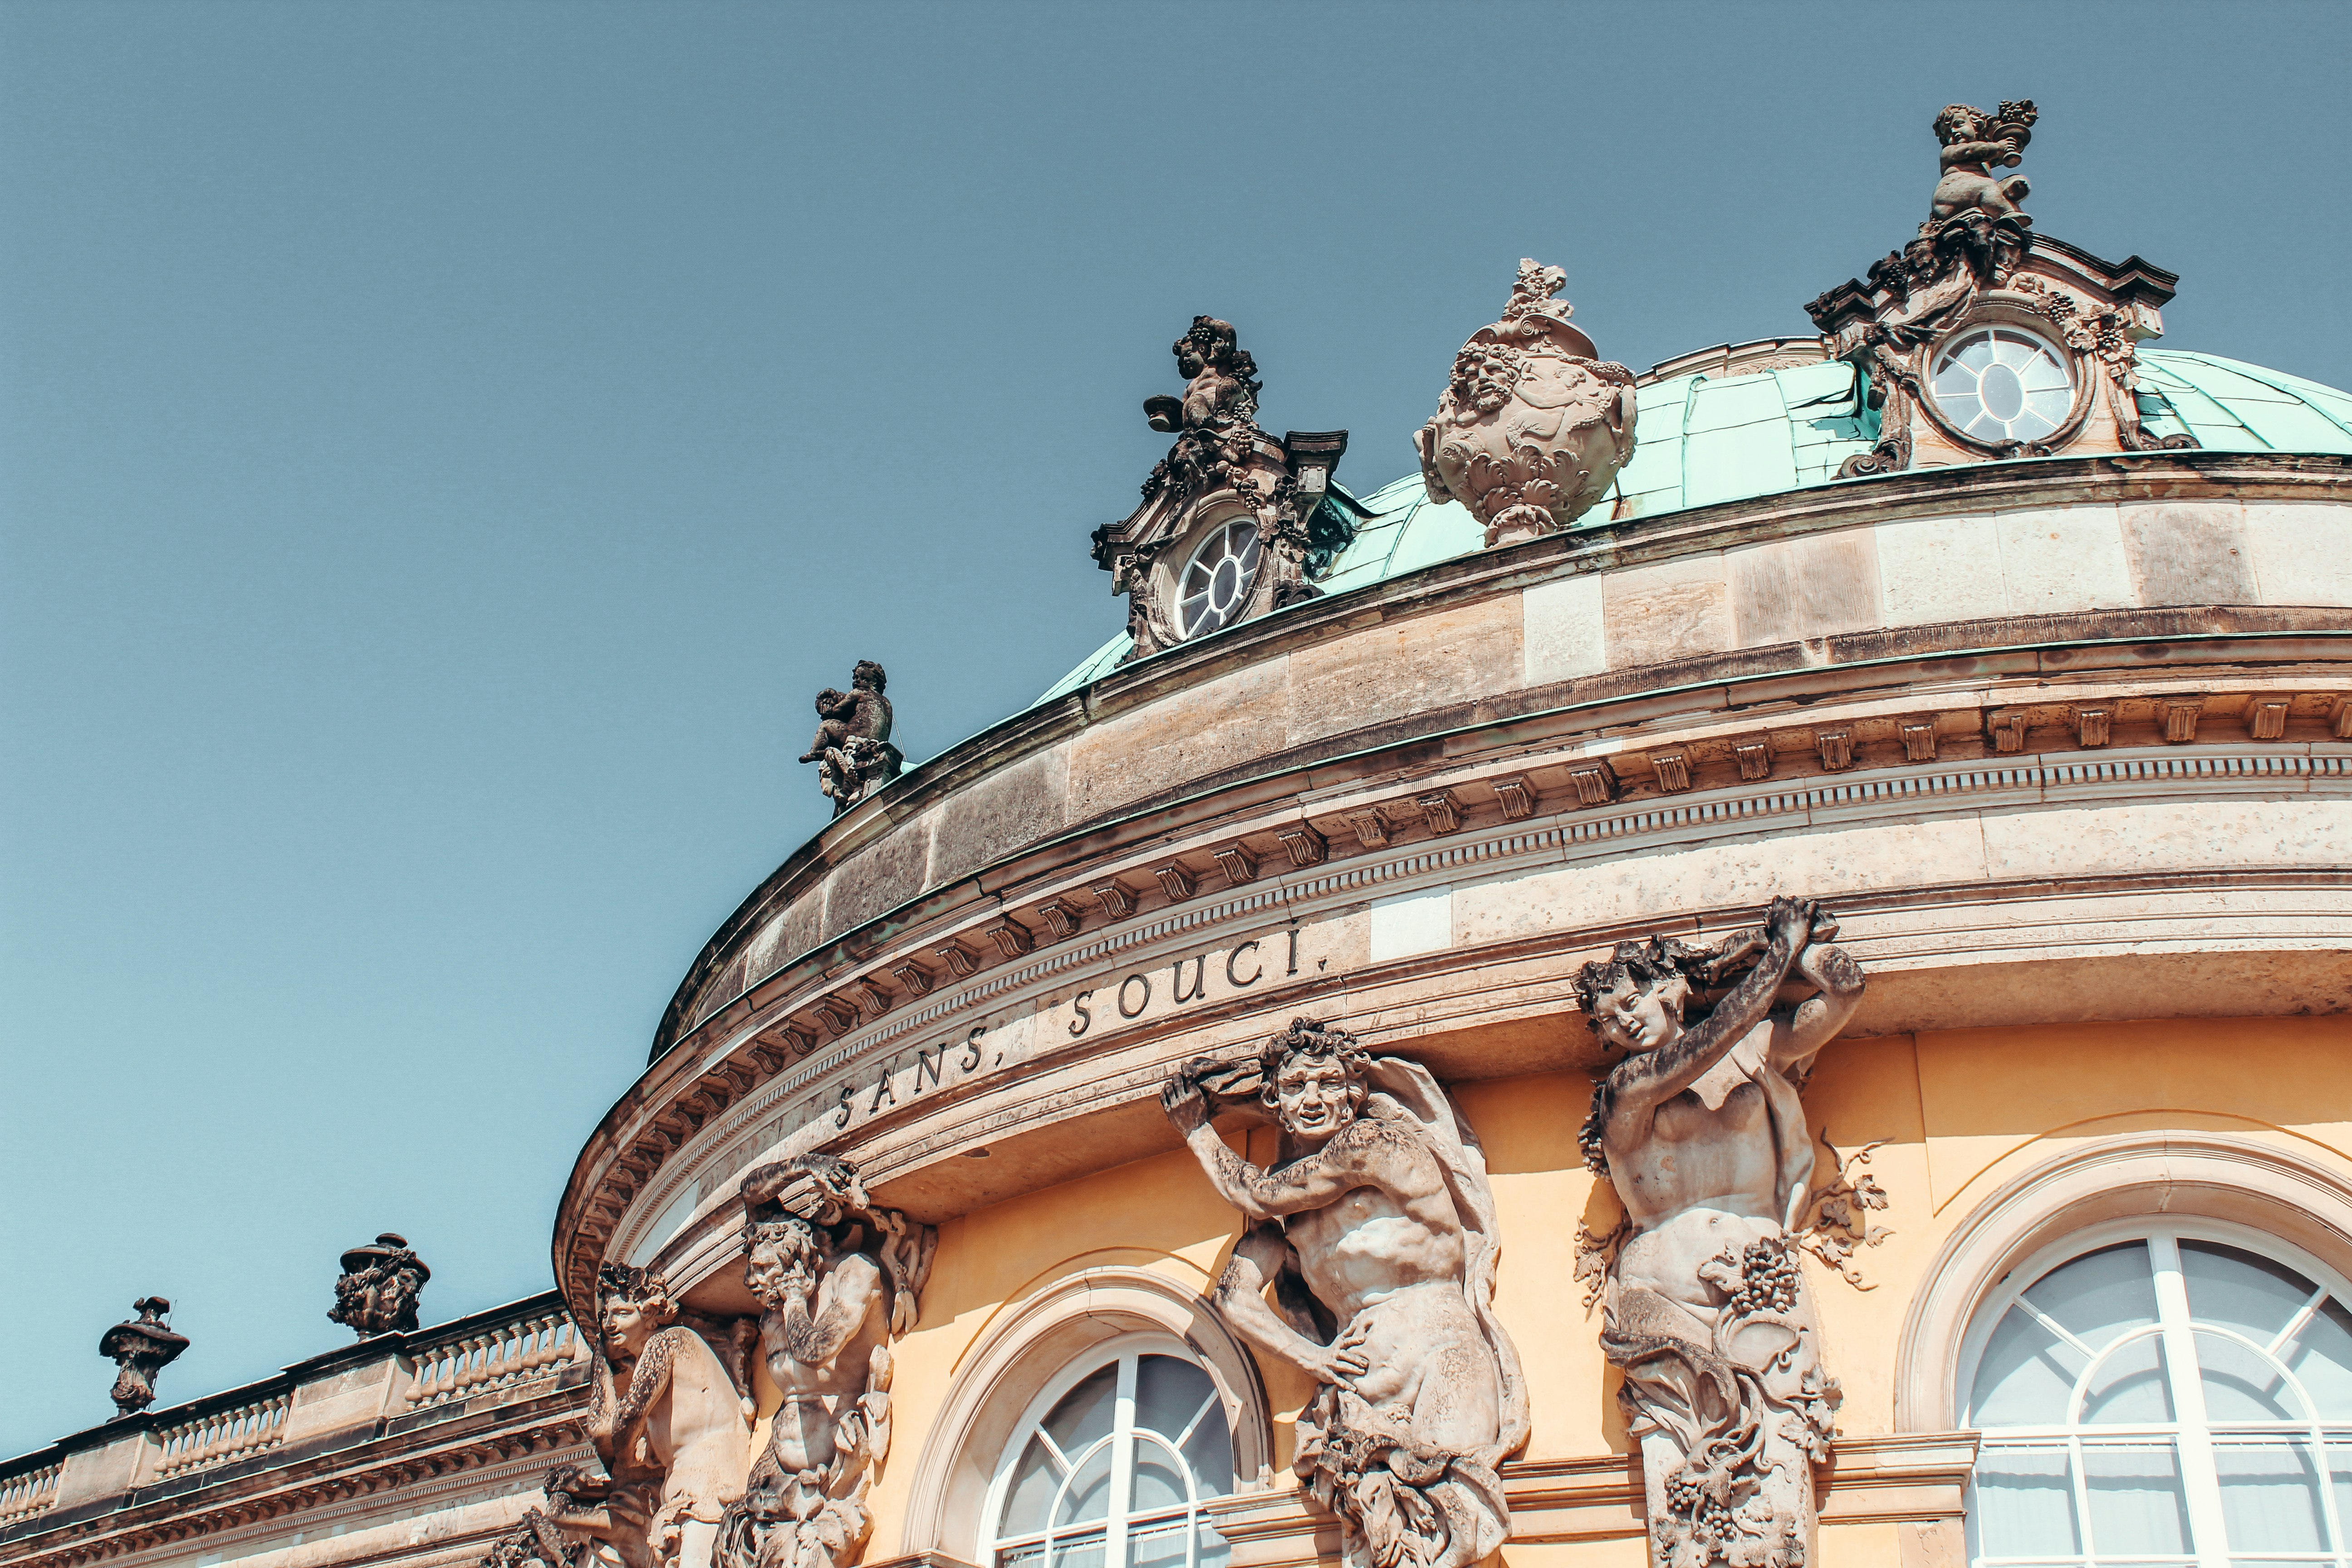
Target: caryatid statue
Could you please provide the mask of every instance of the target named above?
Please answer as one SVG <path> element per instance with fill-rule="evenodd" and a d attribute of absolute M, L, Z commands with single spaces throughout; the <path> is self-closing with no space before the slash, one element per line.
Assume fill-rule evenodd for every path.
<path fill-rule="evenodd" d="M 1349 1568 L 1467 1568 L 1502 1545 L 1511 1523 L 1496 1467 L 1526 1444 L 1529 1406 L 1517 1353 L 1493 1307 L 1497 1249 L 1495 1206 L 1480 1146 L 1437 1082 L 1417 1063 L 1370 1056 L 1341 1028 L 1303 1018 L 1269 1040 L 1256 1061 L 1225 1067 L 1197 1058 L 1170 1078 L 1161 1103 L 1215 1186 L 1251 1222 L 1212 1299 L 1234 1329 L 1255 1346 L 1305 1369 L 1320 1385 L 1298 1418 L 1295 1468 L 1306 1490 L 1339 1518 Z M 1234 1153 L 1210 1125 L 1213 1100 L 1260 1099 L 1278 1119 L 1283 1135 L 1276 1164 L 1263 1169 Z M 1278 1309 L 1262 1292 L 1273 1283 Z"/>
<path fill-rule="evenodd" d="M 612 1478 L 608 1483 L 580 1481 L 548 1489 L 557 1527 L 574 1536 L 605 1542 L 629 1568 L 709 1568 L 722 1513 L 741 1496 L 749 1457 L 751 1405 L 739 1380 L 703 1335 L 683 1322 L 662 1276 L 634 1267 L 605 1265 L 597 1276 L 598 1352 L 586 1432 Z"/>
<path fill-rule="evenodd" d="M 1859 965 L 1830 943 L 1837 925 L 1813 902 L 1775 898 L 1759 930 L 1741 931 L 1704 950 L 1664 938 L 1619 945 L 1609 962 L 1584 965 L 1574 984 L 1590 1025 L 1606 1046 L 1629 1053 L 1599 1083 L 1580 1140 L 1588 1163 L 1612 1182 L 1632 1226 L 1607 1279 L 1603 1353 L 1624 1373 L 1619 1397 L 1641 1451 L 1654 1562 L 1660 1568 L 1794 1568 L 1809 1560 L 1816 1524 L 1811 1465 L 1827 1458 L 1839 1385 L 1822 1373 L 1814 1309 L 1791 1238 L 1809 1205 L 1814 1154 L 1794 1079 L 1852 1016 L 1864 988 Z"/>
<path fill-rule="evenodd" d="M 745 1283 L 764 1308 L 759 1321 L 759 1349 L 783 1397 L 740 1501 L 729 1509 L 718 1552 L 722 1568 L 845 1568 L 857 1560 L 874 1525 L 866 1494 L 891 1443 L 892 1341 L 914 1328 L 937 1237 L 935 1229 L 874 1205 L 849 1163 L 822 1155 L 757 1166 L 743 1177 Z"/>
<path fill-rule="evenodd" d="M 1570 322 L 1570 304 L 1551 298 L 1565 285 L 1565 271 L 1525 258 L 1501 319 L 1474 333 L 1459 353 L 1435 414 L 1413 438 L 1431 500 L 1458 500 L 1484 525 L 1488 547 L 1561 530 L 1606 496 L 1634 446 L 1636 397 L 1633 374 L 1622 365 L 1599 360 L 1592 340 Z"/>

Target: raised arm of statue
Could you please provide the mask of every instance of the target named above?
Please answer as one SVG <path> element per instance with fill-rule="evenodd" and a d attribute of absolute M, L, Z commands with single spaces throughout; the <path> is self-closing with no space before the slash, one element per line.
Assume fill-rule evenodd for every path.
<path fill-rule="evenodd" d="M 1381 1168 L 1393 1139 L 1383 1136 L 1382 1124 L 1371 1120 L 1354 1121 L 1321 1148 L 1283 1166 L 1278 1172 L 1268 1172 L 1234 1153 L 1209 1124 L 1206 1100 L 1195 1079 L 1181 1070 L 1163 1089 L 1163 1109 L 1179 1128 L 1218 1193 L 1253 1221 L 1262 1222 L 1323 1208 L 1360 1186 L 1391 1187 Z"/>
<path fill-rule="evenodd" d="M 1859 1005 L 1865 984 L 1861 966 L 1849 955 L 1825 940 L 1836 932 L 1833 921 L 1817 921 L 1810 939 L 1796 955 L 1792 967 L 1799 977 L 1820 989 L 1783 1016 L 1775 1016 L 1769 1058 L 1773 1066 L 1785 1071 L 1801 1067 L 1841 1032 Z"/>
<path fill-rule="evenodd" d="M 838 1258 L 827 1268 L 817 1289 L 814 1312 L 809 1311 L 805 1296 L 791 1302 L 782 1312 L 782 1345 L 793 1361 L 807 1365 L 824 1365 L 835 1360 L 881 1300 L 884 1276 L 875 1261 L 860 1252 Z"/>
<path fill-rule="evenodd" d="M 1769 936 L 1762 956 L 1706 1017 L 1684 1030 L 1666 1047 L 1629 1059 L 1612 1074 L 1612 1120 L 1627 1127 L 1643 1124 L 1660 1104 L 1694 1084 L 1768 1015 L 1775 994 L 1786 976 L 1818 913 L 1817 904 L 1777 898 L 1769 905 L 1766 927 Z"/>

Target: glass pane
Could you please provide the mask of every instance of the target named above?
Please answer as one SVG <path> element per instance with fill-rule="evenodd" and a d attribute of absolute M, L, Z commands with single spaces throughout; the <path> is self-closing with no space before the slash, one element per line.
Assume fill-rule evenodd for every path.
<path fill-rule="evenodd" d="M 1114 1445 L 1105 1443 L 1079 1464 L 1076 1471 L 1066 1488 L 1053 1521 L 1057 1527 L 1076 1523 L 1089 1523 L 1108 1519 L 1111 1478 L 1111 1465 Z"/>
<path fill-rule="evenodd" d="M 2284 1376 L 2268 1359 L 2240 1342 L 2211 1333 L 2198 1332 L 2195 1341 L 2209 1418 L 2215 1422 L 2294 1420 L 2309 1419 Z"/>
<path fill-rule="evenodd" d="M 2333 1298 L 2322 1305 L 2289 1344 L 2280 1347 L 2282 1359 L 2300 1381 L 2317 1409 L 2318 1419 L 2333 1421 L 2352 1420 L 2352 1313 Z"/>
<path fill-rule="evenodd" d="M 1041 1425 L 1066 1456 L 1075 1457 L 1078 1450 L 1110 1432 L 1114 1417 L 1118 1365 L 1117 1362 L 1098 1369 L 1072 1389 L 1055 1407 Z"/>
<path fill-rule="evenodd" d="M 2260 1343 L 2267 1343 L 2294 1318 L 2316 1288 L 2314 1283 L 2284 1266 L 2237 1249 L 2205 1242 L 2182 1240 L 2179 1250 L 2190 1310 L 2194 1319 L 2236 1329 Z"/>
<path fill-rule="evenodd" d="M 2084 1459 L 2092 1549 L 2104 1560 L 2132 1553 L 2175 1554 L 2188 1552 L 2189 1530 L 2177 1460 L 2169 1446 L 2085 1446 Z"/>
<path fill-rule="evenodd" d="M 1092 1530 L 1066 1537 L 1057 1537 L 1053 1541 L 1050 1557 L 1041 1558 L 1037 1568 L 1103 1568 L 1105 1538 L 1102 1530 Z"/>
<path fill-rule="evenodd" d="M 1135 1526 L 1129 1536 L 1129 1559 L 1132 1568 L 1184 1568 L 1187 1523 L 1181 1516 L 1175 1519 Z M 1204 1523 L 1195 1523 L 1190 1527 L 1196 1544 L 1194 1561 L 1198 1568 L 1220 1568 L 1230 1557 L 1230 1548 L 1221 1536 Z"/>
<path fill-rule="evenodd" d="M 2086 1385 L 2081 1420 L 2086 1424 L 2165 1423 L 2173 1419 L 2168 1384 L 2165 1372 L 2161 1341 L 2150 1332 L 2116 1347 L 2101 1363 Z"/>
<path fill-rule="evenodd" d="M 1961 344 L 1953 354 L 1954 359 L 1974 370 L 1979 370 L 1993 362 L 1990 334 L 1976 334 Z"/>
<path fill-rule="evenodd" d="M 999 1538 L 1013 1537 L 1041 1531 L 1061 1473 L 1043 1441 L 1032 1436 L 1007 1491 L 1007 1498 L 995 1532 Z"/>
<path fill-rule="evenodd" d="M 2135 1241 L 2085 1255 L 2053 1271 L 2024 1293 L 2027 1300 L 2095 1351 L 2104 1348 L 2129 1329 L 2154 1324 L 2158 1315 L 2146 1244 Z"/>
<path fill-rule="evenodd" d="M 2080 1354 L 2022 1310 L 2013 1306 L 1998 1325 L 1979 1361 L 1969 1402 L 1969 1424 L 1980 1427 L 2033 1424 L 2061 1424 L 2068 1419 L 2067 1404 L 2073 1383 L 2084 1363 Z"/>
<path fill-rule="evenodd" d="M 2073 1554 L 2080 1550 L 2066 1451 L 2055 1448 L 1999 1449 L 1988 1447 L 1980 1455 L 1975 1472 L 1977 1501 L 1969 1521 L 1978 1539 L 1971 1550 L 1971 1556 L 2014 1557 Z"/>
<path fill-rule="evenodd" d="M 1130 1508 L 1133 1513 L 1151 1512 L 1170 1508 L 1181 1508 L 1187 1505 L 1186 1478 L 1177 1467 L 1177 1460 L 1164 1448 L 1150 1439 L 1132 1439 L 1135 1468 L 1131 1481 Z"/>
<path fill-rule="evenodd" d="M 2217 1443 L 2213 1456 L 2221 1490 L 2228 1545 L 2234 1551 L 2307 1552 L 2325 1550 L 2326 1532 L 2316 1469 L 2307 1445 L 2281 1442 L 2258 1444 Z"/>
<path fill-rule="evenodd" d="M 1193 1363 L 1171 1356 L 1149 1354 L 1141 1356 L 1138 1373 L 1135 1424 L 1138 1428 L 1160 1432 L 1173 1440 L 1184 1436 L 1192 1420 L 1214 1396 L 1213 1384 L 1205 1371 Z"/>
<path fill-rule="evenodd" d="M 1034 1568 L 1042 1563 L 1044 1547 L 1042 1542 L 1029 1545 L 1000 1550 L 995 1558 L 997 1568 Z"/>
<path fill-rule="evenodd" d="M 1223 1408 L 1217 1405 L 1203 1415 L 1181 1450 L 1192 1471 L 1201 1497 L 1223 1496 L 1234 1490 L 1235 1481 L 1232 1446 Z"/>
<path fill-rule="evenodd" d="M 2352 1531 L 2352 1442 L 2331 1441 L 2326 1449 L 2329 1475 L 2329 1484 L 2335 1499 L 2339 1527 Z"/>

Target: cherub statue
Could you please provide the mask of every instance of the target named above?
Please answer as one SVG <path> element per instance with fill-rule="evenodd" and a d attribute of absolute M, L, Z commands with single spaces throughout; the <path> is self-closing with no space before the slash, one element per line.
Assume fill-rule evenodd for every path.
<path fill-rule="evenodd" d="M 643 1533 L 649 1560 L 664 1568 L 709 1568 L 721 1515 L 741 1495 L 749 1447 L 751 1403 L 711 1346 L 698 1332 L 677 1322 L 680 1313 L 662 1276 L 632 1267 L 605 1265 L 598 1275 L 599 1355 L 586 1427 L 592 1442 L 616 1483 L 637 1483 L 653 1495 Z"/>
<path fill-rule="evenodd" d="M 937 1235 L 933 1229 L 872 1205 L 853 1165 L 838 1159 L 814 1155 L 757 1167 L 743 1177 L 745 1283 L 764 1308 L 759 1321 L 760 1352 L 784 1396 L 740 1500 L 729 1509 L 718 1545 L 720 1568 L 843 1568 L 855 1562 L 873 1527 L 866 1494 L 891 1443 L 892 1340 L 913 1329 Z"/>
<path fill-rule="evenodd" d="M 1837 922 L 1811 901 L 1773 899 L 1763 923 L 1705 950 L 1665 938 L 1619 944 L 1610 961 L 1584 965 L 1573 983 L 1590 1025 L 1604 1045 L 1627 1054 L 1599 1083 L 1580 1139 L 1589 1164 L 1613 1183 L 1632 1228 L 1605 1280 L 1604 1354 L 1624 1373 L 1619 1397 L 1642 1457 L 1655 1565 L 1702 1568 L 1719 1561 L 1761 1568 L 1796 1568 L 1807 1561 L 1816 1515 L 1810 1466 L 1826 1458 L 1839 1386 L 1822 1370 L 1814 1310 L 1791 1237 L 1811 1202 L 1814 1154 L 1797 1087 L 1814 1057 L 1852 1016 L 1864 988 L 1860 966 L 1832 944 Z M 1782 986 L 1796 986 L 1800 1000 L 1781 1001 Z"/>
<path fill-rule="evenodd" d="M 822 793 L 833 800 L 836 816 L 899 774 L 904 758 L 891 743 L 892 707 L 885 694 L 887 673 L 879 664 L 862 659 L 855 667 L 850 692 L 826 688 L 816 696 L 815 706 L 822 721 L 808 750 L 796 760 L 802 763 L 818 763 Z"/>
<path fill-rule="evenodd" d="M 1220 419 L 1251 420 L 1256 410 L 1255 395 L 1261 389 L 1252 355 L 1238 348 L 1236 330 L 1230 322 L 1204 315 L 1195 317 L 1189 332 L 1171 346 L 1188 384 L 1181 397 L 1162 395 L 1147 398 L 1144 405 L 1150 428 L 1168 433 L 1202 428 Z"/>
<path fill-rule="evenodd" d="M 1962 103 L 1947 106 L 1936 118 L 1932 126 L 1940 143 L 1941 176 L 1934 192 L 1928 229 L 1971 210 L 2029 226 L 2032 219 L 2017 205 L 2029 194 L 2029 184 L 2022 176 L 1995 177 L 1993 168 L 2017 166 L 2038 115 L 2032 100 L 2003 101 L 1992 116 Z"/>
<path fill-rule="evenodd" d="M 1436 1081 L 1417 1063 L 1370 1056 L 1350 1034 L 1304 1017 L 1268 1041 L 1255 1061 L 1228 1067 L 1196 1058 L 1167 1080 L 1161 1105 L 1216 1188 L 1250 1223 L 1212 1298 L 1227 1321 L 1255 1347 L 1306 1370 L 1320 1385 L 1298 1417 L 1296 1469 L 1306 1490 L 1339 1517 L 1347 1568 L 1466 1568 L 1490 1555 L 1508 1537 L 1510 1515 L 1496 1468 L 1526 1443 L 1530 1417 L 1517 1356 L 1492 1306 L 1497 1254 L 1495 1205 L 1479 1145 Z M 1264 1169 L 1234 1154 L 1210 1124 L 1212 1097 L 1257 1100 L 1272 1110 L 1283 1131 L 1276 1163 Z"/>

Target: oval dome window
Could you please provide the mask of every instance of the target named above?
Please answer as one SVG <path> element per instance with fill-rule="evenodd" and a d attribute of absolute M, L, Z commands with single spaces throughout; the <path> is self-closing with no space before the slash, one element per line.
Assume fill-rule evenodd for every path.
<path fill-rule="evenodd" d="M 1951 425 L 1971 439 L 1989 444 L 2037 441 L 2055 432 L 2065 420 L 2074 399 L 2074 383 L 2066 356 L 2044 340 L 2014 327 L 1980 328 L 1953 338 L 1937 353 L 1929 386 L 1938 410 Z"/>
<path fill-rule="evenodd" d="M 1178 619 L 1181 636 L 1187 639 L 1219 629 L 1234 621 L 1244 607 L 1261 557 L 1256 521 L 1244 516 L 1216 528 L 1198 548 L 1181 576 L 1178 596 Z"/>

